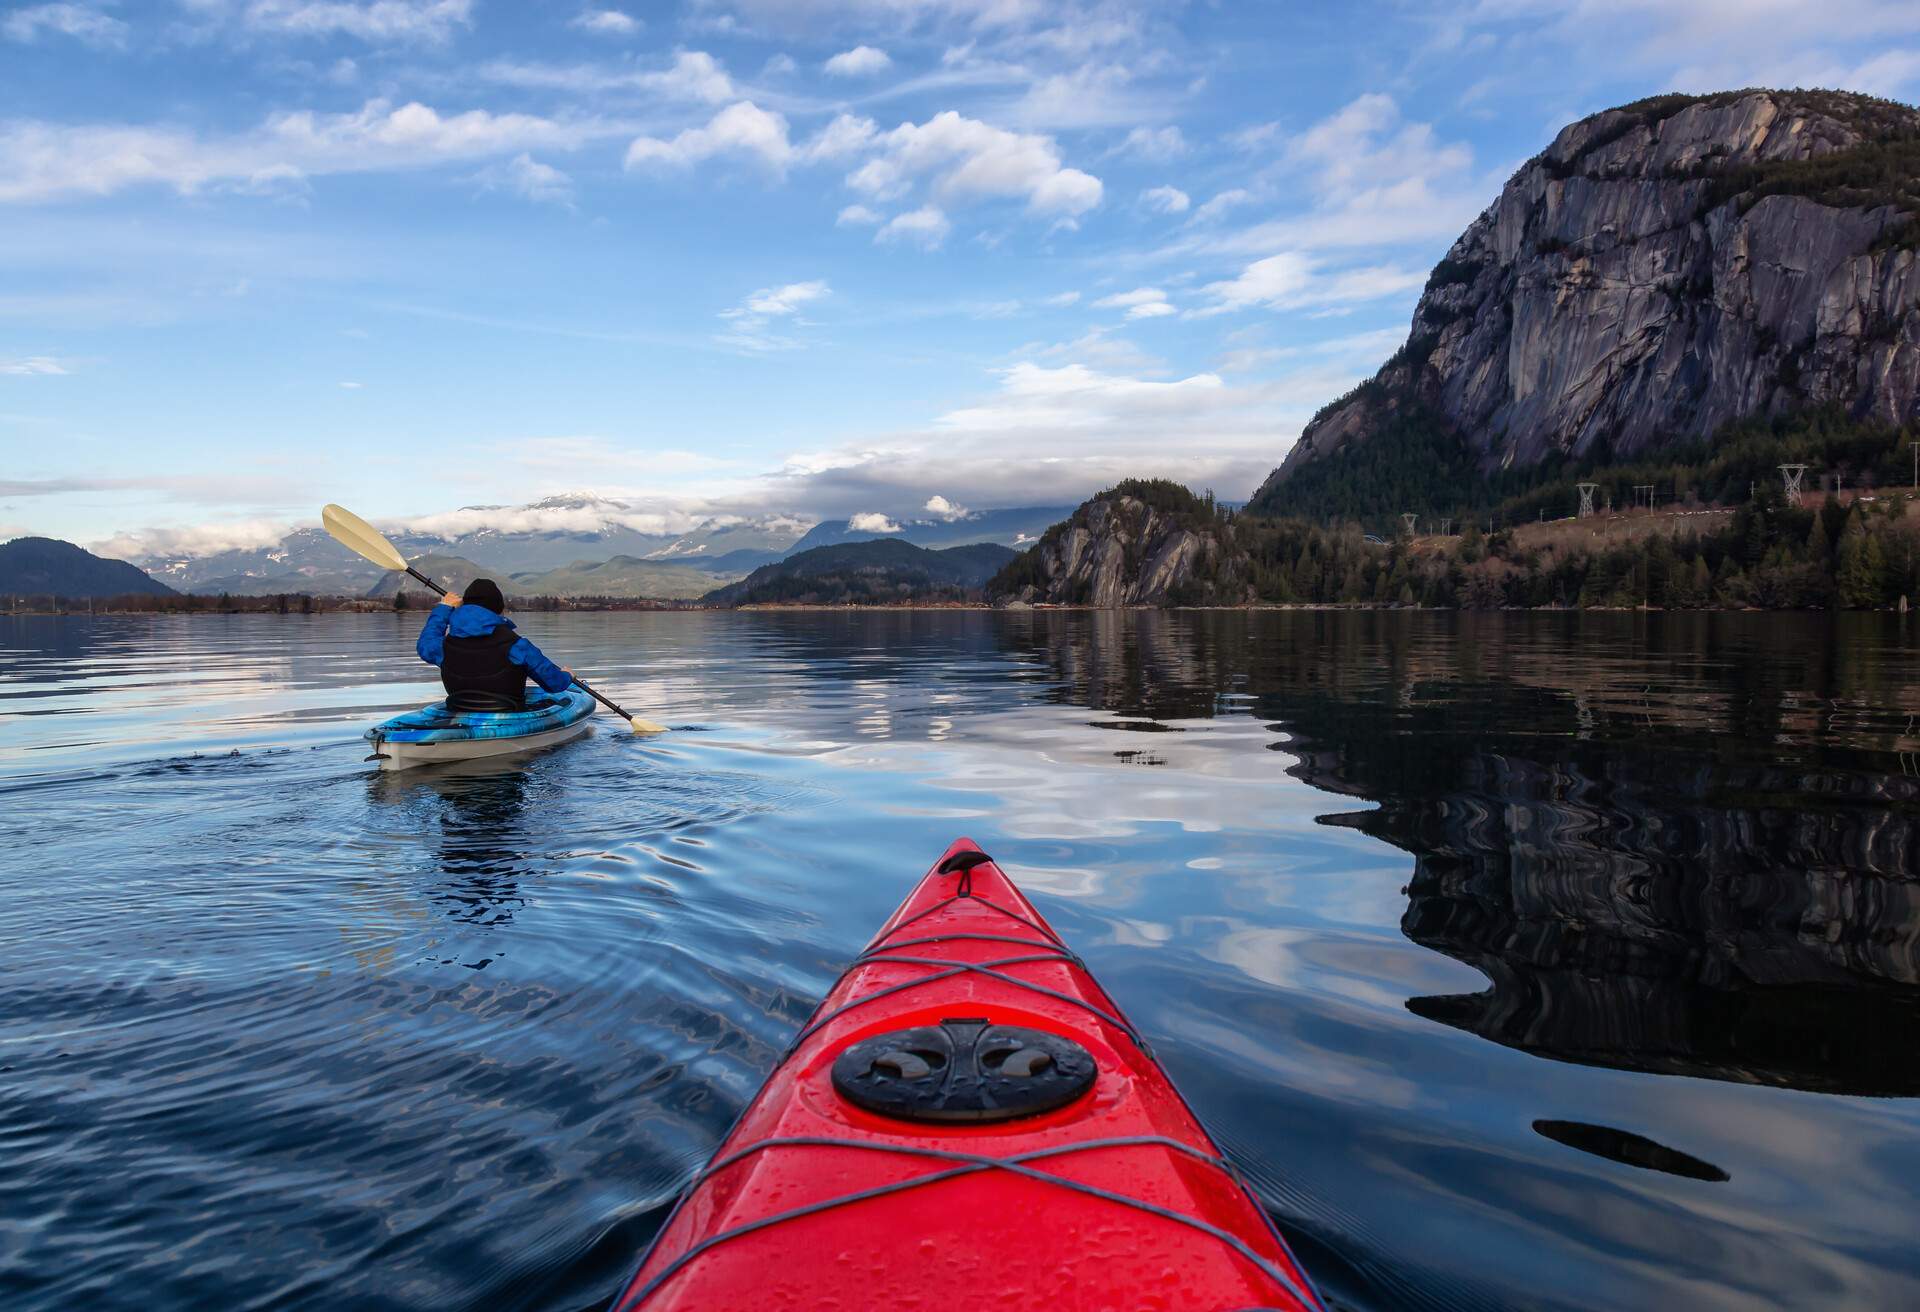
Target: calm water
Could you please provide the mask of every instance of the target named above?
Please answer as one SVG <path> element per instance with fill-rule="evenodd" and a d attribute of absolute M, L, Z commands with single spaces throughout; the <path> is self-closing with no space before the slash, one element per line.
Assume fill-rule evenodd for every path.
<path fill-rule="evenodd" d="M 381 777 L 362 762 L 361 728 L 432 693 L 402 617 L 0 618 L 0 1303 L 11 1309 L 597 1307 L 837 972 L 953 836 L 969 833 L 1003 861 L 1139 1024 L 1342 1308 L 1915 1308 L 1920 1292 L 1920 623 L 1886 618 L 938 613 L 525 616 L 546 650 L 680 732 L 649 742 L 612 730 L 515 765 Z"/>

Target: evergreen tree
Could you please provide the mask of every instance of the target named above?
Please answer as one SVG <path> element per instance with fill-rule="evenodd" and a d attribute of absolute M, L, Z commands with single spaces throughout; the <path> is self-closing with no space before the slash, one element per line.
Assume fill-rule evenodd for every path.
<path fill-rule="evenodd" d="M 1874 535 L 1867 530 L 1864 516 L 1856 513 L 1849 521 L 1840 546 L 1837 573 L 1839 605 L 1847 609 L 1871 609 L 1879 606 L 1884 589 L 1885 558 Z"/>

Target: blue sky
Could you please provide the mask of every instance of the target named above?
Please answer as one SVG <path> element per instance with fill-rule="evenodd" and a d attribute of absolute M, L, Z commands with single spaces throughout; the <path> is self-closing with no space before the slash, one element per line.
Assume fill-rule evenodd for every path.
<path fill-rule="evenodd" d="M 1913 101 L 1920 88 L 1920 5 L 1907 0 L 1481 0 L 1477 3 L 1159 3 L 1154 0 L 707 0 L 608 7 L 473 0 L 158 0 L 0 6 L 0 537 L 35 531 L 116 548 L 258 544 L 332 500 L 396 519 L 583 488 L 631 500 L 636 520 L 674 530 L 705 514 L 789 511 L 818 517 L 1071 501 L 1125 473 L 1164 474 L 1244 498 L 1314 410 L 1375 368 L 1400 341 L 1426 271 L 1520 162 L 1581 114 L 1657 91 L 1768 84 L 1844 86 Z"/>

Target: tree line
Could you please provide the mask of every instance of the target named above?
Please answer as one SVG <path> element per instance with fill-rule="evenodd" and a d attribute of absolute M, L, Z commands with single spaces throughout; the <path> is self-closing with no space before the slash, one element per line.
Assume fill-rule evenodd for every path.
<path fill-rule="evenodd" d="M 1875 609 L 1920 599 L 1920 507 L 1910 495 L 1846 501 L 1830 496 L 1809 497 L 1803 506 L 1790 505 L 1778 488 L 1768 487 L 1734 510 L 1724 527 L 1672 532 L 1682 521 L 1638 516 L 1648 530 L 1636 538 L 1596 547 L 1576 540 L 1527 542 L 1510 527 L 1488 534 L 1472 522 L 1456 537 L 1374 543 L 1356 526 L 1325 528 L 1300 521 L 1237 516 L 1224 526 L 1247 561 L 1248 600 L 1276 603 L 1339 603 L 1475 609 L 1569 607 Z M 1221 579 L 1195 579 L 1189 595 L 1202 602 L 1223 602 Z"/>

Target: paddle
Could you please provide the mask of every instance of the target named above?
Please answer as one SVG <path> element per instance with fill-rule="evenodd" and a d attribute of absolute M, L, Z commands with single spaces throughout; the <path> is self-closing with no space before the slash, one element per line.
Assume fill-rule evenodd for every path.
<path fill-rule="evenodd" d="M 392 571 L 402 571 L 422 584 L 437 597 L 445 594 L 440 585 L 413 567 L 383 535 L 360 517 L 335 504 L 327 504 L 322 511 L 323 526 L 337 541 L 373 563 Z M 626 720 L 636 733 L 658 733 L 666 731 L 666 726 L 636 717 L 576 676 L 572 683 Z"/>

